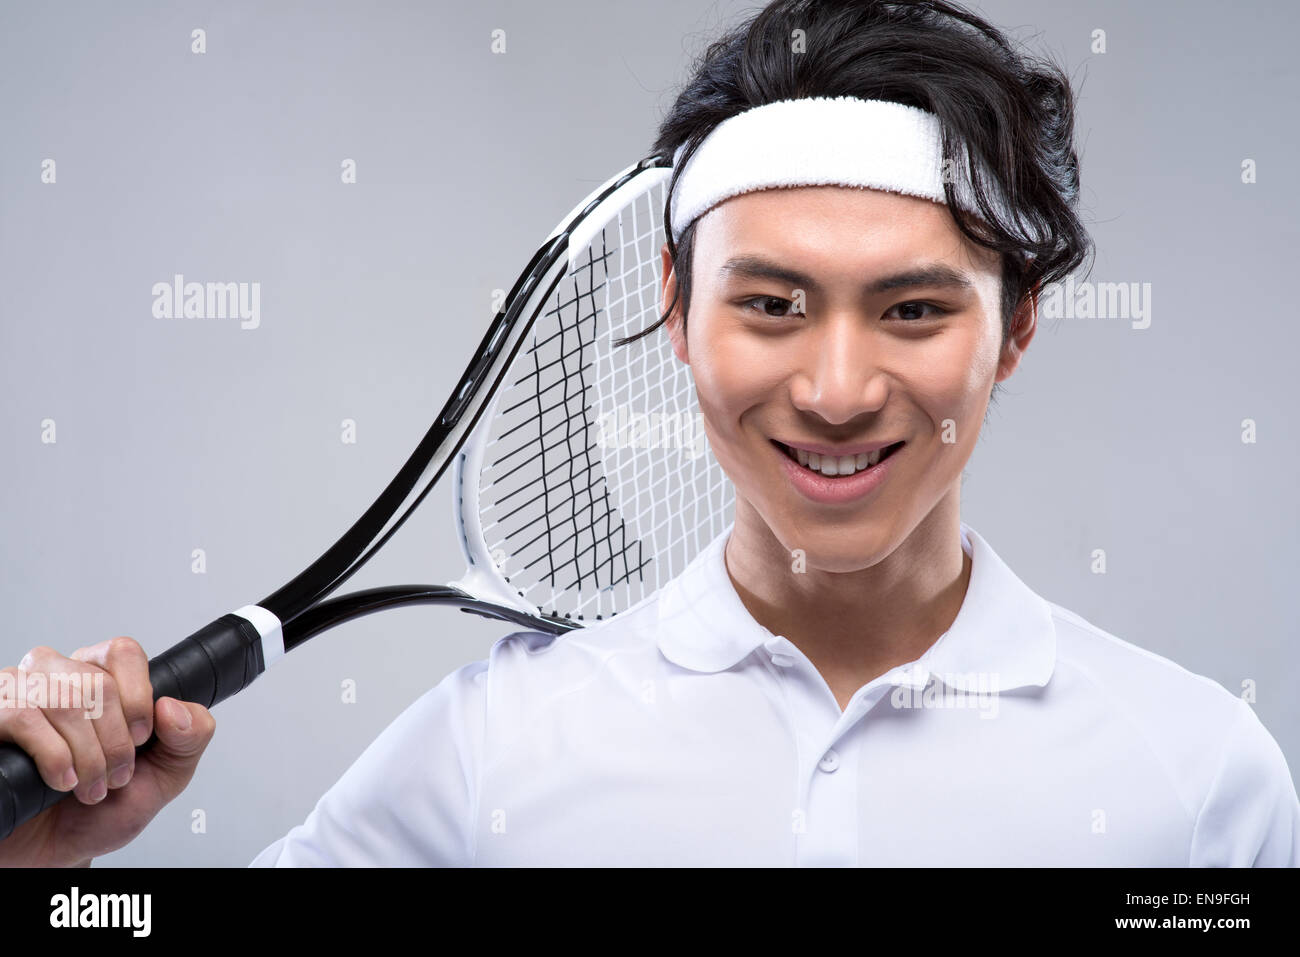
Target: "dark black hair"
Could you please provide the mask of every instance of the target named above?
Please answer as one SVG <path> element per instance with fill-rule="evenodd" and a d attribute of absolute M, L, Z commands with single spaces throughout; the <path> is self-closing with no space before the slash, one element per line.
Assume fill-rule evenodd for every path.
<path fill-rule="evenodd" d="M 955 205 L 954 183 L 944 183 L 948 206 L 960 231 L 973 242 L 1002 254 L 1002 342 L 1007 340 L 1016 308 L 1036 286 L 1064 280 L 1093 250 L 1092 241 L 1076 213 L 1080 184 L 1074 137 L 1074 96 L 1068 79 L 1053 62 L 1014 51 L 1002 33 L 983 19 L 953 3 L 932 0 L 776 0 L 708 46 L 660 126 L 651 153 L 670 158 L 685 144 L 683 163 L 672 173 L 664 221 L 671 224 L 671 197 L 682 168 L 717 124 L 746 110 L 777 101 L 813 97 L 851 96 L 892 101 L 935 113 L 943 130 L 943 155 L 958 169 L 976 169 L 971 186 L 981 215 L 973 218 Z M 677 280 L 674 301 L 656 323 L 617 342 L 629 343 L 663 325 L 681 299 L 683 320 L 689 308 L 694 222 L 675 243 L 670 230 L 667 240 Z M 1021 222 L 999 222 L 989 187 L 998 188 Z M 982 169 L 995 176 L 997 184 L 983 183 Z M 958 147 L 968 150 L 964 165 Z"/>

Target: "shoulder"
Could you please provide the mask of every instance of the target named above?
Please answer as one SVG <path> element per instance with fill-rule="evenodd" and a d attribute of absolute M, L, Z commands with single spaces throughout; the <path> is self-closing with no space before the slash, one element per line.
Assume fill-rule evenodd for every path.
<path fill-rule="evenodd" d="M 1114 635 L 1072 611 L 1049 601 L 1057 644 L 1057 667 L 1064 677 L 1093 689 L 1094 693 L 1128 705 L 1132 711 L 1151 721 L 1169 720 L 1183 727 L 1191 725 L 1208 732 L 1216 728 L 1222 729 L 1236 717 L 1241 700 L 1213 679 L 1193 672 L 1169 658 Z"/>
<path fill-rule="evenodd" d="M 658 628 L 658 592 L 617 615 L 585 623 L 581 627 L 555 635 L 531 630 L 513 632 L 504 636 L 493 645 L 488 661 L 491 666 L 522 666 L 527 661 L 547 661 L 545 667 L 582 669 L 614 655 L 655 648 Z"/>
<path fill-rule="evenodd" d="M 262 852 L 253 864 L 290 866 L 465 865 L 475 860 L 475 821 L 483 766 L 559 702 L 600 711 L 657 657 L 657 606 L 652 597 L 619 615 L 557 636 L 535 631 L 514 631 L 495 641 L 486 657 L 456 668 L 411 704 L 372 743 L 317 804 L 305 822 Z M 597 682 L 605 695 L 575 696 Z"/>
<path fill-rule="evenodd" d="M 451 672 L 401 714 L 385 734 L 394 739 L 419 735 L 432 727 L 450 729 L 463 746 L 461 752 L 474 756 L 481 752 L 485 728 L 501 728 L 526 718 L 528 712 L 551 700 L 575 693 L 613 674 L 613 679 L 640 672 L 657 654 L 657 607 L 652 597 L 625 612 L 558 635 L 534 630 L 513 631 L 495 640 L 485 658 L 467 663 Z M 384 754 L 399 753 L 401 748 L 376 748 Z"/>
<path fill-rule="evenodd" d="M 499 727 L 511 719 L 522 720 L 529 711 L 543 707 L 549 701 L 579 692 L 601 681 L 615 685 L 652 673 L 658 662 L 658 603 L 653 595 L 623 612 L 558 635 L 523 630 L 504 636 L 493 645 L 486 661 L 486 703 Z"/>
<path fill-rule="evenodd" d="M 1139 737 L 1182 797 L 1196 824 L 1191 863 L 1218 866 L 1249 866 L 1260 863 L 1300 864 L 1300 808 L 1290 770 L 1279 745 L 1247 702 L 1214 680 L 1191 671 L 1175 661 L 1111 634 L 1068 609 L 1049 602 L 1056 634 L 1057 666 L 1051 682 L 1062 697 L 1090 703 L 1080 712 L 1096 717 L 1104 714 L 1113 730 Z"/>
<path fill-rule="evenodd" d="M 1170 659 L 1110 633 L 1064 607 L 1048 602 L 1056 634 L 1056 666 L 1052 681 L 1059 696 L 1077 704 L 1087 713 L 1105 712 L 1116 726 L 1145 738 L 1155 752 L 1169 758 L 1172 770 L 1184 779 L 1203 765 L 1206 752 L 1223 749 L 1249 705 L 1211 678 L 1196 673 Z"/>

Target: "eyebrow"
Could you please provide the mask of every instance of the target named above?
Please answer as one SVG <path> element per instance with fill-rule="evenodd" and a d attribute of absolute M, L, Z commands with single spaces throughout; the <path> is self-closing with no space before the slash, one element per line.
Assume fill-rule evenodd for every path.
<path fill-rule="evenodd" d="M 865 285 L 863 291 L 873 294 L 923 287 L 935 287 L 963 291 L 974 291 L 974 283 L 962 273 L 943 263 L 929 263 L 879 278 Z M 719 270 L 719 275 L 724 279 L 766 279 L 784 282 L 795 288 L 807 289 L 817 293 L 822 289 L 817 280 L 794 269 L 756 255 L 740 255 L 727 260 Z"/>

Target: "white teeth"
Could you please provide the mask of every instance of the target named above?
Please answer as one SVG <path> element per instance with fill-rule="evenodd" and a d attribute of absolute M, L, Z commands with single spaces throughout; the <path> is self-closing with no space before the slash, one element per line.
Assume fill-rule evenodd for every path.
<path fill-rule="evenodd" d="M 826 456 L 800 449 L 791 449 L 794 458 L 802 465 L 829 477 L 851 474 L 878 464 L 884 450 L 880 449 L 869 453 L 861 453 L 855 456 L 842 456 L 838 457 Z"/>

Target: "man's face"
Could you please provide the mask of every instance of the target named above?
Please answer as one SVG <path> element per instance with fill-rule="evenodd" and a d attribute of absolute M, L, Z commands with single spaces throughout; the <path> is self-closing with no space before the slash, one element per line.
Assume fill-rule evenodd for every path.
<path fill-rule="evenodd" d="M 961 236 L 944 205 L 877 190 L 823 186 L 761 190 L 727 200 L 697 222 L 689 322 L 684 337 L 679 311 L 667 323 L 676 356 L 691 365 L 710 448 L 738 491 L 737 509 L 753 508 L 787 551 L 802 547 L 810 564 L 828 571 L 850 571 L 872 566 L 892 553 L 947 496 L 956 504 L 961 473 L 976 443 L 993 384 L 1011 375 L 1032 332 L 1011 337 L 1006 349 L 1000 349 L 1000 260 Z M 852 446 L 878 442 L 905 443 L 884 460 L 875 479 L 813 474 L 774 442 L 797 446 Z M 675 282 L 665 246 L 665 307 L 671 300 Z M 928 270 L 931 278 L 899 285 L 898 276 Z M 764 275 L 764 262 L 787 274 Z M 802 293 L 803 315 L 794 309 Z"/>

